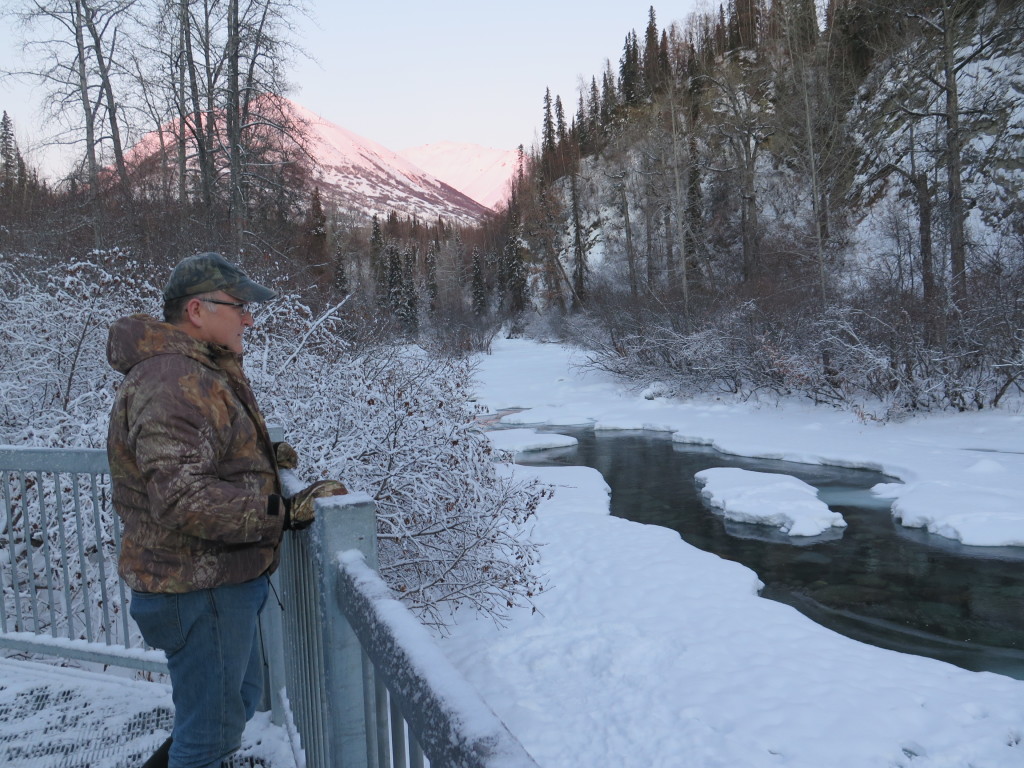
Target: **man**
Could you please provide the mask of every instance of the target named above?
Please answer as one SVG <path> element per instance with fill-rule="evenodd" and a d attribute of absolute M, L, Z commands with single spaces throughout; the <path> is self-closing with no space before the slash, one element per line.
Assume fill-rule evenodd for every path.
<path fill-rule="evenodd" d="M 267 595 L 269 576 L 277 566 L 282 531 L 312 523 L 314 498 L 346 492 L 341 482 L 318 481 L 289 500 L 282 497 L 277 469 L 296 466 L 295 452 L 286 444 L 273 445 L 242 367 L 243 333 L 254 324 L 249 304 L 273 299 L 276 293 L 252 280 L 218 254 L 206 253 L 186 258 L 176 266 L 164 288 L 164 323 L 143 314 L 122 318 L 111 325 L 107 348 L 109 364 L 125 375 L 111 413 L 108 436 L 114 507 L 124 523 L 119 572 L 133 592 L 130 609 L 147 643 L 166 652 L 176 715 L 172 736 L 145 765 L 196 768 L 214 767 L 239 747 L 244 726 L 254 713 L 263 687 L 256 622 Z"/>

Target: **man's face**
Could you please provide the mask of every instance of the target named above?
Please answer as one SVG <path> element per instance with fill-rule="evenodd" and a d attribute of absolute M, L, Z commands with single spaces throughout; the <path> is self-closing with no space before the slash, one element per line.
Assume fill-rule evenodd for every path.
<path fill-rule="evenodd" d="M 199 329 L 198 337 L 205 341 L 221 345 L 240 355 L 243 353 L 243 332 L 254 324 L 253 316 L 247 311 L 243 311 L 241 307 L 232 305 L 243 305 L 242 301 L 223 291 L 218 291 L 211 294 L 196 298 L 197 305 L 193 316 Z"/>

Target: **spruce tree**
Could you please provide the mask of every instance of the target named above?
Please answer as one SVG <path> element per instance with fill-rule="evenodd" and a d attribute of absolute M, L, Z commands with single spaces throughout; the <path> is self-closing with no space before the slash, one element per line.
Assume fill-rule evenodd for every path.
<path fill-rule="evenodd" d="M 635 30 L 627 34 L 620 60 L 619 79 L 619 90 L 622 101 L 626 106 L 633 106 L 641 102 L 644 94 L 639 45 Z"/>
<path fill-rule="evenodd" d="M 641 64 L 643 81 L 643 91 L 649 96 L 660 94 L 665 89 L 665 76 L 654 7 L 652 5 L 649 10 L 649 19 L 645 34 L 645 41 Z"/>
<path fill-rule="evenodd" d="M 16 190 L 18 186 L 20 158 L 15 139 L 13 125 L 8 113 L 4 110 L 0 123 L 0 205 L 5 213 L 10 212 L 14 202 Z"/>
<path fill-rule="evenodd" d="M 398 316 L 403 301 L 402 265 L 401 252 L 396 244 L 390 242 L 385 245 L 384 254 L 384 275 L 382 305 L 392 316 Z"/>
<path fill-rule="evenodd" d="M 415 279 L 417 255 L 417 250 L 415 246 L 411 246 L 405 251 L 401 266 L 400 299 L 396 313 L 408 333 L 415 334 L 418 329 L 418 296 Z"/>
<path fill-rule="evenodd" d="M 372 219 L 370 243 L 370 268 L 374 283 L 374 287 L 376 291 L 378 304 L 384 308 L 388 305 L 387 265 L 384 251 L 385 245 L 384 237 L 378 216 L 375 214 Z"/>
<path fill-rule="evenodd" d="M 487 310 L 487 295 L 483 261 L 479 248 L 474 247 L 472 253 L 472 290 L 471 303 L 473 312 L 477 317 L 481 317 L 485 315 Z"/>
<path fill-rule="evenodd" d="M 549 171 L 554 159 L 556 146 L 556 132 L 553 108 L 553 103 L 550 88 L 546 88 L 543 106 L 543 115 L 541 145 L 541 155 L 542 167 Z"/>
<path fill-rule="evenodd" d="M 612 71 L 610 62 L 606 62 L 606 68 L 602 78 L 602 86 L 600 108 L 600 122 L 604 129 L 606 136 L 618 106 L 618 93 L 616 80 Z"/>
<path fill-rule="evenodd" d="M 440 240 L 436 237 L 429 244 L 425 256 L 426 286 L 427 296 L 429 300 L 427 311 L 432 316 L 436 314 L 439 291 L 437 280 L 437 259 L 441 249 Z"/>

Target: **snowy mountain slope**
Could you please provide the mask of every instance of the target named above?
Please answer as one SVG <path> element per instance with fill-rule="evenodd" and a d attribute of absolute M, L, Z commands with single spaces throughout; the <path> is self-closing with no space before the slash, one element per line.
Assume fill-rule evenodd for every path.
<path fill-rule="evenodd" d="M 495 210 L 507 201 L 509 193 L 509 183 L 516 173 L 518 161 L 518 151 L 496 149 L 473 144 L 439 142 L 400 150 L 399 155 L 490 209 Z"/>
<path fill-rule="evenodd" d="M 324 204 L 361 217 L 386 216 L 393 210 L 402 216 L 431 220 L 441 217 L 465 225 L 475 224 L 491 212 L 488 207 L 455 187 L 448 179 L 442 180 L 392 150 L 334 124 L 295 102 L 284 100 L 271 106 L 271 110 L 283 110 L 289 113 L 286 118 L 299 125 L 303 135 L 299 155 L 304 158 L 312 183 L 318 187 Z M 175 125 L 169 124 L 158 130 L 148 133 L 126 153 L 126 161 L 133 174 L 151 173 L 158 168 L 173 175 L 176 168 Z M 449 158 L 450 178 L 474 180 L 484 173 L 478 161 L 459 161 Z M 466 157 L 479 156 L 478 148 L 474 148 Z M 298 144 L 287 148 L 293 155 Z"/>
<path fill-rule="evenodd" d="M 402 215 L 431 219 L 441 216 L 465 224 L 476 223 L 488 212 L 487 208 L 450 184 L 440 180 L 397 153 L 330 122 L 293 102 L 292 106 L 296 115 L 306 126 L 308 133 L 306 150 L 315 161 L 314 176 L 324 198 L 342 209 L 370 216 L 375 214 L 385 216 L 392 209 Z"/>

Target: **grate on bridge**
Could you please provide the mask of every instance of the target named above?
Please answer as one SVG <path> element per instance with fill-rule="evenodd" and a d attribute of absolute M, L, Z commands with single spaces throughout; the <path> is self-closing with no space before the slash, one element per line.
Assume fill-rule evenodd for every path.
<path fill-rule="evenodd" d="M 0 766 L 7 768 L 138 768 L 170 734 L 173 718 L 169 686 L 161 684 L 127 679 L 110 674 L 97 673 L 30 662 L 0 659 Z M 225 768 L 270 767 L 270 760 L 249 754 L 252 743 L 244 744 L 242 753 L 225 764 Z"/>

